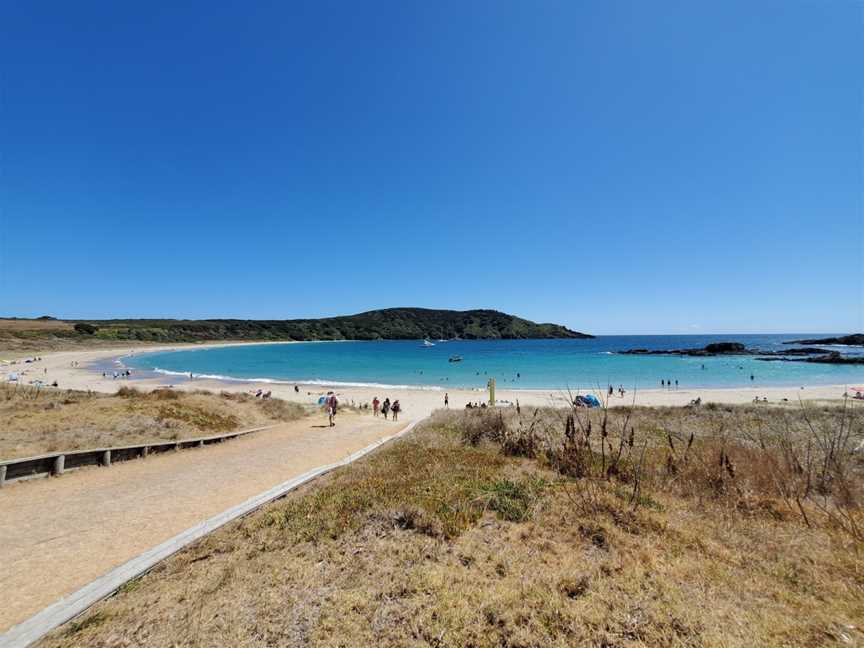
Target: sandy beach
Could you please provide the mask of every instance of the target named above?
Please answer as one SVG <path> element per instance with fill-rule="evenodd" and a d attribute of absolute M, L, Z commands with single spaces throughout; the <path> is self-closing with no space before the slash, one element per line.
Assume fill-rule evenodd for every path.
<path fill-rule="evenodd" d="M 21 373 L 21 383 L 26 385 L 37 379 L 49 384 L 56 380 L 60 389 L 89 390 L 112 394 L 123 386 L 134 386 L 145 391 L 170 386 L 174 389 L 243 392 L 253 392 L 260 388 L 272 392 L 273 396 L 294 402 L 314 404 L 322 394 L 332 388 L 344 403 L 367 404 L 375 396 L 401 400 L 405 420 L 420 418 L 443 406 L 444 391 L 412 388 L 334 387 L 298 384 L 301 391 L 295 392 L 293 384 L 262 383 L 206 379 L 192 379 L 134 371 L 130 379 L 113 379 L 110 370 L 104 378 L 101 372 L 127 356 L 151 352 L 203 348 L 203 344 L 172 345 L 57 352 L 46 353 L 38 360 L 25 365 L 20 357 L 17 364 L 3 366 L 4 373 L 15 371 Z M 617 394 L 609 400 L 610 405 L 674 406 L 685 405 L 700 397 L 703 403 L 751 404 L 756 396 L 775 404 L 789 402 L 841 399 L 846 389 L 844 385 L 719 388 L 684 388 L 669 390 L 656 389 L 628 392 L 621 398 Z M 520 404 L 526 406 L 562 405 L 568 401 L 564 391 L 546 390 L 510 390 L 500 388 L 495 392 L 500 405 Z M 462 408 L 469 402 L 482 402 L 488 397 L 485 390 L 453 389 L 448 391 L 451 408 Z M 596 388 L 584 387 L 572 393 L 593 393 L 601 397 Z M 207 347 L 262 343 L 210 343 Z M 273 344 L 291 344 L 291 342 L 274 342 Z"/>

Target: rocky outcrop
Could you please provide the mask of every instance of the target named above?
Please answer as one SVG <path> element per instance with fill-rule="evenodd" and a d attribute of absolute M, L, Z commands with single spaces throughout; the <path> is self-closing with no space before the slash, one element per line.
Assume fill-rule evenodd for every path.
<path fill-rule="evenodd" d="M 776 356 L 800 356 L 823 355 L 827 353 L 824 349 L 809 347 L 795 348 L 782 351 L 765 351 L 747 348 L 744 344 L 737 342 L 722 342 L 709 344 L 702 348 L 666 350 L 658 350 L 638 349 L 619 351 L 620 354 L 633 355 L 689 356 L 700 357 L 709 357 L 725 355 Z"/>
<path fill-rule="evenodd" d="M 845 336 L 814 339 L 797 340 L 785 342 L 784 344 L 812 344 L 833 345 L 864 346 L 864 334 L 859 333 Z"/>
<path fill-rule="evenodd" d="M 845 356 L 836 351 L 825 354 L 823 350 L 823 354 L 815 357 L 757 357 L 756 360 L 765 361 L 807 362 L 810 363 L 843 365 L 864 365 L 864 356 Z"/>
<path fill-rule="evenodd" d="M 637 349 L 618 351 L 619 354 L 633 355 L 694 356 L 739 355 L 748 355 L 748 350 L 743 344 L 735 342 L 722 342 L 710 344 L 700 349 L 649 350 L 647 349 Z"/>

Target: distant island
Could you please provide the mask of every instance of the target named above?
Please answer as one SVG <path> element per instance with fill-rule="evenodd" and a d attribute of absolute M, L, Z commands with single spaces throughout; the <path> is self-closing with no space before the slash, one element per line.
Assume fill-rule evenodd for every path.
<path fill-rule="evenodd" d="M 785 342 L 783 344 L 810 344 L 833 345 L 864 346 L 864 334 L 859 333 L 845 336 L 816 339 L 797 340 Z"/>
<path fill-rule="evenodd" d="M 47 315 L 37 320 L 10 319 L 4 320 L 13 324 L 1 332 L 7 336 L 45 337 L 61 338 L 79 342 L 131 341 L 169 343 L 234 340 L 259 341 L 378 340 L 441 339 L 585 339 L 593 336 L 550 323 L 538 323 L 494 310 L 474 310 L 460 311 L 417 308 L 392 308 L 365 312 L 353 315 L 314 319 L 272 320 L 211 319 L 203 320 L 163 320 L 151 319 L 113 320 L 58 320 Z"/>

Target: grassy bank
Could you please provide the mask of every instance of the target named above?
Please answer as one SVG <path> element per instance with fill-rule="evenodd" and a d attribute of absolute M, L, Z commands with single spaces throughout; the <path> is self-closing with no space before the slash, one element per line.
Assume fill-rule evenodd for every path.
<path fill-rule="evenodd" d="M 440 413 L 407 438 L 220 531 L 169 560 L 45 640 L 45 646 L 114 645 L 241 646 L 290 645 L 343 646 L 793 646 L 860 645 L 864 638 L 864 540 L 861 536 L 862 462 L 852 449 L 862 436 L 861 413 L 833 408 L 793 412 L 765 408 L 719 407 L 618 410 L 605 414 L 551 410 Z"/>
<path fill-rule="evenodd" d="M 305 414 L 305 409 L 300 405 L 276 399 L 261 400 L 245 394 L 158 390 L 146 393 L 127 387 L 112 395 L 9 385 L 0 385 L 0 458 L 9 459 L 65 450 L 85 449 L 161 441 L 169 441 L 215 434 L 297 419 Z"/>

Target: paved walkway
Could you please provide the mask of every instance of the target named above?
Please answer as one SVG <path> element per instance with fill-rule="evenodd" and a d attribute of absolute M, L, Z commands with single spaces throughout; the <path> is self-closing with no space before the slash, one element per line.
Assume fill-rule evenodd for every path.
<path fill-rule="evenodd" d="M 296 476 L 342 458 L 404 428 L 409 421 L 396 423 L 346 413 L 339 418 L 338 426 L 331 428 L 319 417 L 293 422 L 224 443 L 120 463 L 108 468 L 88 468 L 59 477 L 12 484 L 0 490 L 0 571 L 4 580 L 0 593 L 0 634 L 119 565 L 200 522 Z"/>

